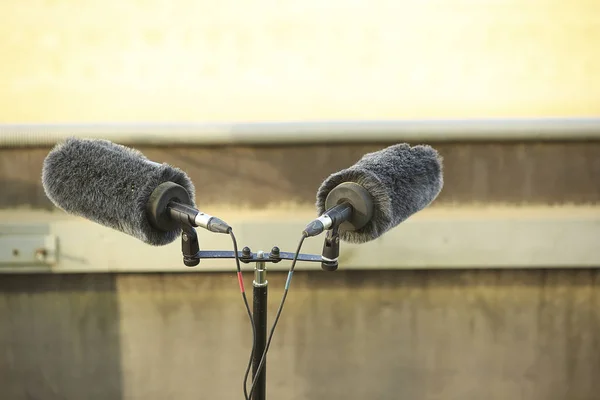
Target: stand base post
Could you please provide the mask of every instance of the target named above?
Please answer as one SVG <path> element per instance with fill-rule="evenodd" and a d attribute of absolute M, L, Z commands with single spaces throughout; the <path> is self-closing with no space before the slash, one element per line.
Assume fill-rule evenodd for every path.
<path fill-rule="evenodd" d="M 255 275 L 253 283 L 253 316 L 256 333 L 255 351 L 253 357 L 252 375 L 254 380 L 266 345 L 267 337 L 267 310 L 268 288 L 268 283 L 266 279 L 266 269 L 265 262 L 256 262 Z M 253 393 L 252 400 L 266 400 L 266 359 L 258 379 Z M 257 255 L 262 258 L 263 252 L 258 252 Z"/>

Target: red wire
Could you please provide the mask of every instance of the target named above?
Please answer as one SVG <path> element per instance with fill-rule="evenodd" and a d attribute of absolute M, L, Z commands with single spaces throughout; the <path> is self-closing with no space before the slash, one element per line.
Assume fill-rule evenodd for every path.
<path fill-rule="evenodd" d="M 242 277 L 242 273 L 240 270 L 237 274 L 239 284 L 241 292 L 242 293 L 244 293 L 245 292 L 244 285 Z"/>

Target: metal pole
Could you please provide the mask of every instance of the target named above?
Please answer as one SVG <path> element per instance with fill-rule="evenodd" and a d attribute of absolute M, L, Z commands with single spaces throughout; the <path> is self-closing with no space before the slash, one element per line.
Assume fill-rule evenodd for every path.
<path fill-rule="evenodd" d="M 253 357 L 253 379 L 255 379 L 257 370 L 261 360 L 262 355 L 266 346 L 267 336 L 267 310 L 268 288 L 268 282 L 266 278 L 266 264 L 263 260 L 255 263 L 255 272 L 253 284 L 253 313 L 254 323 L 256 330 L 256 336 L 255 351 Z M 253 393 L 253 400 L 266 400 L 266 358 Z M 264 253 L 260 251 L 256 253 L 258 258 L 264 258 Z"/>

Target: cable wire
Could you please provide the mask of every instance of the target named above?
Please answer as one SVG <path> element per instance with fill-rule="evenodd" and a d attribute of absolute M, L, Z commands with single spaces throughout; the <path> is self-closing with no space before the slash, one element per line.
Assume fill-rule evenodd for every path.
<path fill-rule="evenodd" d="M 243 383 L 243 388 L 245 400 L 250 400 L 251 393 L 248 395 L 247 386 L 247 382 L 252 363 L 253 356 L 255 351 L 256 339 L 256 328 L 254 322 L 253 316 L 249 306 L 244 287 L 243 280 L 238 251 L 237 241 L 234 234 L 232 229 L 230 229 L 229 232 L 233 243 L 237 272 L 238 281 L 243 300 L 245 305 L 252 328 L 253 339 L 252 342 L 253 343 L 247 368 L 245 372 Z"/>
<path fill-rule="evenodd" d="M 269 349 L 272 338 L 283 308 L 289 289 L 292 277 L 298 257 L 300 253 L 303 243 L 307 236 L 304 232 L 300 240 L 289 271 L 285 286 L 284 291 L 281 302 L 277 311 L 275 319 L 272 327 L 270 331 L 268 339 L 258 367 L 250 389 L 249 396 L 252 396 L 253 392 L 259 376 L 264 366 L 266 358 L 266 355 Z"/>

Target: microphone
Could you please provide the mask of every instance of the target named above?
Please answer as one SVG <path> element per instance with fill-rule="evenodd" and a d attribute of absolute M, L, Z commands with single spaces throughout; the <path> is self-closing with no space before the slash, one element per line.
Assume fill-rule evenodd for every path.
<path fill-rule="evenodd" d="M 68 213 L 79 216 L 134 237 L 150 245 L 161 246 L 173 242 L 188 227 L 201 227 L 215 233 L 230 233 L 230 226 L 219 219 L 195 209 L 195 188 L 189 177 L 181 170 L 166 164 L 160 164 L 147 159 L 140 151 L 104 140 L 68 138 L 64 143 L 57 144 L 43 161 L 42 180 L 45 193 L 55 206 Z"/>
<path fill-rule="evenodd" d="M 431 203 L 439 194 L 443 186 L 443 171 L 442 158 L 435 149 L 426 145 L 411 146 L 407 144 L 397 144 L 375 152 L 366 154 L 353 166 L 330 175 L 319 187 L 316 198 L 316 205 L 319 217 L 308 224 L 303 233 L 308 237 L 317 235 L 326 230 L 330 230 L 325 240 L 323 257 L 324 263 L 331 261 L 329 266 L 337 268 L 337 257 L 340 239 L 352 243 L 364 243 L 376 239 Z"/>

